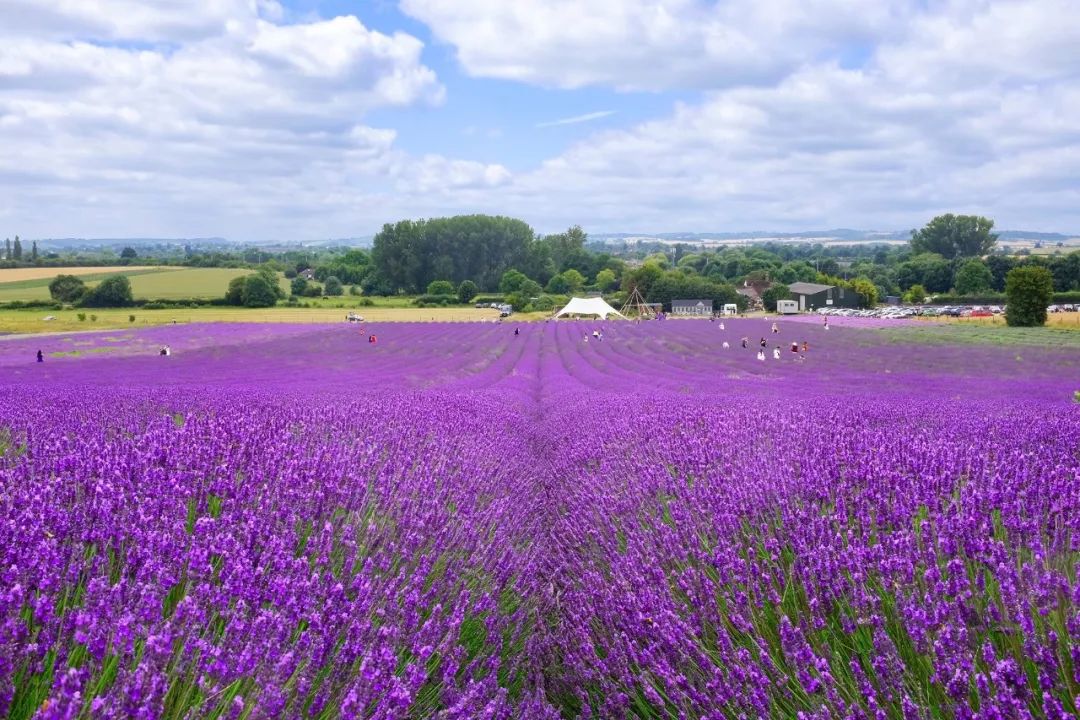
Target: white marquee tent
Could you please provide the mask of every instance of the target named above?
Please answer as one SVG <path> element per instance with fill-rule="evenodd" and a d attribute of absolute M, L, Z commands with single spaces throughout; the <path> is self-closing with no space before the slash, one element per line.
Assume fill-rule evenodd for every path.
<path fill-rule="evenodd" d="M 568 315 L 594 315 L 604 319 L 612 315 L 626 320 L 625 316 L 616 310 L 600 297 L 586 298 L 573 297 L 565 307 L 555 314 L 556 318 Z"/>

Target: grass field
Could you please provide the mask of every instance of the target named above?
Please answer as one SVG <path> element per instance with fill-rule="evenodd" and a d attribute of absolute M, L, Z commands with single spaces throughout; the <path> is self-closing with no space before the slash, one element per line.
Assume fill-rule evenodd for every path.
<path fill-rule="evenodd" d="M 134 266 L 123 268 L 113 267 L 91 268 L 36 268 L 9 270 L 0 270 L 0 302 L 21 301 L 46 301 L 50 299 L 48 285 L 57 274 L 77 274 L 91 287 L 108 277 L 116 275 L 124 275 L 130 278 L 134 297 L 149 299 L 211 298 L 223 296 L 231 279 L 253 272 L 246 269 L 212 268 L 190 268 Z M 288 291 L 289 287 L 288 281 L 280 277 L 282 288 Z M 20 277 L 5 273 L 22 273 L 31 270 Z"/>
<path fill-rule="evenodd" d="M 174 320 L 178 323 L 230 323 L 248 322 L 271 323 L 326 323 L 343 322 L 348 311 L 335 308 L 292 308 L 280 307 L 261 309 L 211 307 L 153 310 L 142 310 L 138 308 L 67 311 L 27 310 L 0 310 L 0 333 L 42 333 L 98 330 L 172 324 Z M 360 313 L 368 322 L 452 322 L 498 320 L 497 311 L 468 308 L 440 308 L 430 309 L 395 307 L 360 308 Z M 543 314 L 517 315 L 503 322 L 518 322 L 542 318 Z M 82 312 L 87 318 L 79 322 L 77 315 Z M 54 320 L 44 321 L 46 316 L 54 316 Z M 128 320 L 133 314 L 135 322 Z"/>
<path fill-rule="evenodd" d="M 1007 327 L 1003 321 L 997 324 L 977 323 L 943 323 L 929 322 L 922 324 L 884 328 L 879 331 L 895 343 L 952 344 L 1026 345 L 1032 346 L 1080 348 L 1080 332 L 1075 326 L 1051 325 L 1044 327 L 1022 328 Z"/>
<path fill-rule="evenodd" d="M 33 281 L 45 279 L 49 281 L 59 274 L 65 274 L 81 276 L 110 274 L 165 269 L 155 266 L 92 266 L 88 267 L 74 267 L 66 268 L 44 267 L 0 269 L 0 285 L 16 282 Z"/>

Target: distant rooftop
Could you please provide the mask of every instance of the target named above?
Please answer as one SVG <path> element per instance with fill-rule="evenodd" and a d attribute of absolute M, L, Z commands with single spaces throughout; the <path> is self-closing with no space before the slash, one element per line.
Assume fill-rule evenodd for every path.
<path fill-rule="evenodd" d="M 836 286 L 814 283 L 800 282 L 796 282 L 789 285 L 789 291 L 796 294 L 811 295 L 832 289 Z"/>

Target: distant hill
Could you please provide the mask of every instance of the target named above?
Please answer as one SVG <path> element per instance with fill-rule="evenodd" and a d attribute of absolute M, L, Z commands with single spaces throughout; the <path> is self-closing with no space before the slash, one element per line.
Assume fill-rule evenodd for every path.
<path fill-rule="evenodd" d="M 844 243 L 849 242 L 869 243 L 874 242 L 897 242 L 910 240 L 910 231 L 889 231 L 841 229 L 813 230 L 794 232 L 747 231 L 743 232 L 664 232 L 654 233 L 644 232 L 590 233 L 590 241 L 605 243 L 638 242 L 663 242 L 670 243 L 683 242 L 692 244 L 715 243 L 760 242 L 770 240 L 789 242 L 795 241 Z M 998 233 L 1002 241 L 1025 241 L 1080 243 L 1080 236 L 1074 235 L 1017 230 L 1009 230 Z"/>

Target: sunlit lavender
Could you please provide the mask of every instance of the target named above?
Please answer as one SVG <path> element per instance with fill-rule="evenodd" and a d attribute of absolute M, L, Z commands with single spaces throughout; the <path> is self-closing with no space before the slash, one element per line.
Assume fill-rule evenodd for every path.
<path fill-rule="evenodd" d="M 0 716 L 15 718 L 1074 718 L 1080 685 L 1080 454 L 1080 354 L 1063 348 L 916 345 L 873 330 L 798 323 L 714 322 L 579 323 L 496 324 L 390 324 L 364 328 L 379 335 L 374 345 L 354 326 L 185 326 L 0 342 Z"/>

